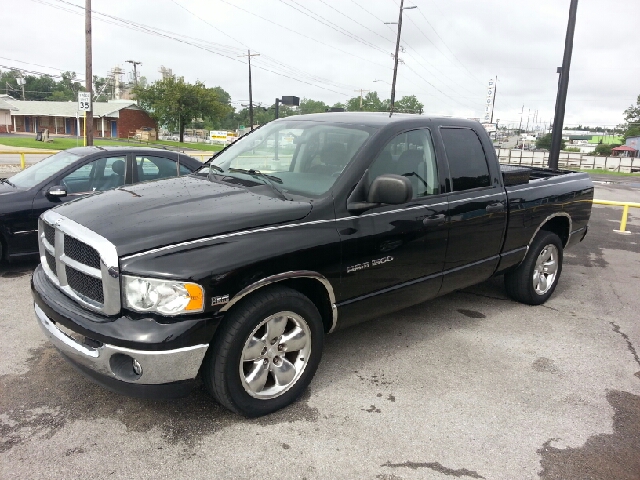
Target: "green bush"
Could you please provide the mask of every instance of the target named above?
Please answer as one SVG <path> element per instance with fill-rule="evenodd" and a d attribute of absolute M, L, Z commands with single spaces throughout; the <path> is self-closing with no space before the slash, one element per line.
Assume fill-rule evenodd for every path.
<path fill-rule="evenodd" d="M 620 145 L 616 144 L 600 144 L 598 145 L 597 145 L 594 152 L 596 155 L 603 156 L 611 156 L 612 154 L 612 149 Z"/>
<path fill-rule="evenodd" d="M 576 147 L 567 147 L 562 151 L 569 152 L 580 152 L 580 148 Z"/>

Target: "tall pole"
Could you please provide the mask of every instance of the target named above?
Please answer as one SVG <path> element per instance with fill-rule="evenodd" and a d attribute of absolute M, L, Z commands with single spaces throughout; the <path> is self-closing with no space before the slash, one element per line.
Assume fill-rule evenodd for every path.
<path fill-rule="evenodd" d="M 390 107 L 390 116 L 394 110 L 395 100 L 395 89 L 396 85 L 397 73 L 399 58 L 399 51 L 401 34 L 402 22 L 402 18 L 403 6 L 404 0 L 401 0 L 400 3 L 399 13 L 397 34 L 397 38 L 395 50 L 394 63 L 394 70 L 391 90 Z"/>
<path fill-rule="evenodd" d="M 560 78 L 553 129 L 551 148 L 549 158 L 549 168 L 557 170 L 562 138 L 562 130 L 564 121 L 566 102 L 566 98 L 568 90 L 570 68 L 572 55 L 578 0 L 571 0 L 568 23 L 565 41 L 565 47 L 562 68 L 560 74 Z"/>
<path fill-rule="evenodd" d="M 360 110 L 362 110 L 363 104 L 363 93 L 366 92 L 367 92 L 368 94 L 369 90 L 359 89 L 360 90 L 353 90 L 360 93 L 359 98 L 360 96 L 360 107 L 359 105 Z"/>
<path fill-rule="evenodd" d="M 133 72 L 134 70 L 133 77 L 134 77 L 133 80 L 134 86 L 138 86 L 137 66 L 142 64 L 141 62 L 132 60 L 127 60 L 126 63 L 129 63 L 133 65 Z"/>
<path fill-rule="evenodd" d="M 494 86 L 494 92 L 493 97 L 492 110 L 491 115 L 490 124 L 493 124 L 493 119 L 495 103 L 497 92 L 497 84 L 498 78 L 496 74 L 496 76 Z"/>
<path fill-rule="evenodd" d="M 249 84 L 249 110 L 250 132 L 253 128 L 254 121 L 253 118 L 253 112 L 252 89 L 252 85 L 251 62 L 251 56 L 260 56 L 260 54 L 251 54 L 249 49 L 247 55 L 241 55 L 240 57 L 248 56 L 248 62 Z M 276 118 L 278 118 L 277 113 L 276 114 Z"/>
<path fill-rule="evenodd" d="M 91 0 L 85 0 L 85 82 L 85 87 L 87 92 L 92 92 L 92 37 L 91 14 Z M 90 103 L 90 110 L 86 112 L 85 124 L 86 138 L 86 146 L 93 146 L 93 100 Z"/>

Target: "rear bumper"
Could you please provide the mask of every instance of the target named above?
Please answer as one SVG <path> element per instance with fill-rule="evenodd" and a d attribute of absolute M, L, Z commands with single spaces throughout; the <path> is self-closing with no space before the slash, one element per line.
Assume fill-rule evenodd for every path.
<path fill-rule="evenodd" d="M 92 318 L 96 315 L 79 307 L 52 285 L 44 276 L 40 265 L 34 273 L 32 283 L 35 317 L 44 334 L 51 342 L 76 368 L 96 382 L 110 389 L 126 395 L 142 397 L 177 397 L 188 393 L 193 386 L 217 323 L 208 318 L 165 324 L 150 318 L 110 317 Z M 126 343 L 122 337 L 128 337 Z"/>

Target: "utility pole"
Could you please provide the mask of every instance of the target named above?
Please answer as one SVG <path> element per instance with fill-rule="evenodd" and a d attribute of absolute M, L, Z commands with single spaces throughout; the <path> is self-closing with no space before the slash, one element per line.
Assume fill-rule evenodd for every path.
<path fill-rule="evenodd" d="M 249 49 L 247 55 L 242 55 L 239 57 L 248 57 L 249 85 L 249 113 L 250 127 L 250 131 L 252 131 L 254 123 L 253 116 L 252 88 L 251 64 L 251 56 L 260 56 L 260 54 L 251 54 Z M 277 112 L 276 117 L 277 119 Z"/>
<path fill-rule="evenodd" d="M 86 91 L 92 93 L 92 36 L 91 13 L 91 0 L 85 0 L 85 83 Z M 90 103 L 90 110 L 86 112 L 85 122 L 86 140 L 86 146 L 93 146 L 93 100 Z"/>
<path fill-rule="evenodd" d="M 521 130 L 523 115 L 524 106 L 523 104 L 521 111 L 521 113 L 520 124 L 518 130 L 520 135 Z"/>
<path fill-rule="evenodd" d="M 134 75 L 133 73 L 134 80 L 133 82 L 135 87 L 136 86 L 138 85 L 137 69 L 137 65 L 141 65 L 142 63 L 138 61 L 131 60 L 127 60 L 126 63 L 131 63 L 133 66 Z"/>
<path fill-rule="evenodd" d="M 358 90 L 353 90 L 356 92 L 360 92 L 360 104 L 359 109 L 362 110 L 363 102 L 363 93 L 366 92 L 366 93 L 371 92 L 368 90 L 360 89 Z"/>
<path fill-rule="evenodd" d="M 413 9 L 417 6 L 403 7 L 404 1 L 405 0 L 401 0 L 399 10 L 397 36 L 394 59 L 394 69 L 391 92 L 390 105 L 390 117 L 393 112 L 395 103 L 395 91 L 398 65 L 399 61 L 399 54 L 401 33 L 402 25 L 402 13 L 404 9 Z"/>
<path fill-rule="evenodd" d="M 578 0 L 571 0 L 568 23 L 565 41 L 565 47 L 562 66 L 560 72 L 559 86 L 556 103 L 556 108 L 553 128 L 552 141 L 549 158 L 549 168 L 557 170 L 562 138 L 562 130 L 564 121 L 567 91 L 568 93 L 569 76 L 572 54 L 574 33 L 575 29 Z"/>
<path fill-rule="evenodd" d="M 493 124 L 493 119 L 495 103 L 497 92 L 497 86 L 498 78 L 496 74 L 496 76 L 494 86 L 494 92 L 493 97 L 492 110 L 491 115 L 490 124 Z"/>

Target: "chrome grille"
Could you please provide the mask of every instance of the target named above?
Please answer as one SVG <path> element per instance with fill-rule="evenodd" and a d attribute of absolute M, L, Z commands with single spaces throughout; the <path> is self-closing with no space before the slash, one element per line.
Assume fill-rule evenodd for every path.
<path fill-rule="evenodd" d="M 65 236 L 64 245 L 64 253 L 69 257 L 85 265 L 92 267 L 96 269 L 100 269 L 100 257 L 97 251 L 93 248 L 80 241 L 75 238 L 69 236 Z"/>
<path fill-rule="evenodd" d="M 76 292 L 88 298 L 101 304 L 104 304 L 104 297 L 102 281 L 103 280 L 92 277 L 72 268 L 67 266 L 66 269 L 66 274 L 68 285 Z"/>
<path fill-rule="evenodd" d="M 120 293 L 119 262 L 115 246 L 91 230 L 49 209 L 39 219 L 39 244 L 42 268 L 54 284 L 83 307 L 108 315 L 117 315 L 121 309 Z"/>
<path fill-rule="evenodd" d="M 47 241 L 54 249 L 55 247 L 55 228 L 50 225 L 45 223 L 44 226 L 44 234 Z M 55 269 L 51 269 L 54 270 L 55 272 Z"/>
<path fill-rule="evenodd" d="M 45 256 L 47 264 L 49 268 L 53 274 L 56 274 L 56 263 L 55 258 L 52 254 L 47 251 L 45 251 Z"/>

